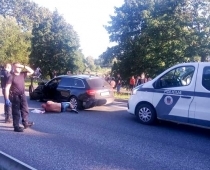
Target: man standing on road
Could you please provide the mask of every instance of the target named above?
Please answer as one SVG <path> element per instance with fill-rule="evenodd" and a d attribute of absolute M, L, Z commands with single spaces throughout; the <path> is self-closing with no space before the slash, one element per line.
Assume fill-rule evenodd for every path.
<path fill-rule="evenodd" d="M 11 64 L 7 63 L 4 67 L 5 68 L 1 70 L 1 81 L 2 93 L 4 97 L 4 103 L 5 101 L 4 107 L 5 119 L 5 123 L 11 123 L 12 112 L 11 107 L 12 106 L 6 105 L 5 94 L 5 89 L 7 80 L 10 75 L 12 68 Z"/>
<path fill-rule="evenodd" d="M 23 132 L 24 129 L 23 128 L 19 126 L 20 115 L 20 111 L 21 113 L 22 123 L 25 129 L 32 126 L 34 123 L 28 121 L 28 115 L 29 113 L 27 100 L 25 94 L 25 84 L 24 79 L 25 81 L 26 76 L 32 75 L 34 72 L 30 67 L 26 66 L 23 65 L 19 63 L 15 63 L 13 66 L 14 70 L 14 73 L 11 74 L 8 79 L 6 85 L 5 91 L 5 95 L 6 105 L 8 106 L 12 105 L 12 111 L 13 121 L 14 131 L 17 132 Z M 25 72 L 21 72 L 24 67 L 27 71 Z M 10 101 L 11 99 L 11 103 Z"/>

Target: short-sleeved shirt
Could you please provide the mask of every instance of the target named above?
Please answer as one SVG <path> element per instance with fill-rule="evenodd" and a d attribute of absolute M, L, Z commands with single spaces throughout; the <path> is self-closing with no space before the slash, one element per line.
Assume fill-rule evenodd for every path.
<path fill-rule="evenodd" d="M 25 93 L 25 79 L 27 75 L 27 72 L 21 72 L 20 75 L 11 74 L 8 79 L 7 82 L 7 84 L 11 84 L 11 86 L 10 90 L 12 93 L 13 94 L 17 95 L 21 95 Z"/>
<path fill-rule="evenodd" d="M 122 81 L 121 83 L 122 80 L 121 77 L 117 77 L 116 80 L 116 85 L 122 85 Z"/>
<path fill-rule="evenodd" d="M 6 86 L 7 79 L 8 79 L 11 74 L 9 74 L 11 73 L 4 69 L 2 70 L 1 71 L 1 76 L 0 74 L 1 78 L 1 87 L 4 89 Z"/>

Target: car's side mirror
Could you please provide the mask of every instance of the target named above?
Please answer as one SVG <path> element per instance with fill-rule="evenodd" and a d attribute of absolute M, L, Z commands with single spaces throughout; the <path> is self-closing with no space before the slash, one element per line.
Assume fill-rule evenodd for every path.
<path fill-rule="evenodd" d="M 161 87 L 161 80 L 159 79 L 157 80 L 153 83 L 154 90 L 155 89 L 160 89 Z"/>

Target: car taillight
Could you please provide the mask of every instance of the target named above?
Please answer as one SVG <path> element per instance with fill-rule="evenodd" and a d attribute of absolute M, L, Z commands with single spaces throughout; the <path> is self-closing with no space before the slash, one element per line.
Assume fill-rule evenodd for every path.
<path fill-rule="evenodd" d="M 85 92 L 89 95 L 95 95 L 96 91 L 97 90 L 88 90 Z"/>

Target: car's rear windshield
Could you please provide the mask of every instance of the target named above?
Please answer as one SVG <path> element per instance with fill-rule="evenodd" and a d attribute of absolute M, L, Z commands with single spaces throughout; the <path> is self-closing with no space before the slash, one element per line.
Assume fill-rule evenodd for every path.
<path fill-rule="evenodd" d="M 111 86 L 107 83 L 109 82 L 107 82 L 102 78 L 96 78 L 92 79 L 88 79 L 87 82 L 91 88 L 100 88 L 105 87 L 109 87 Z"/>

